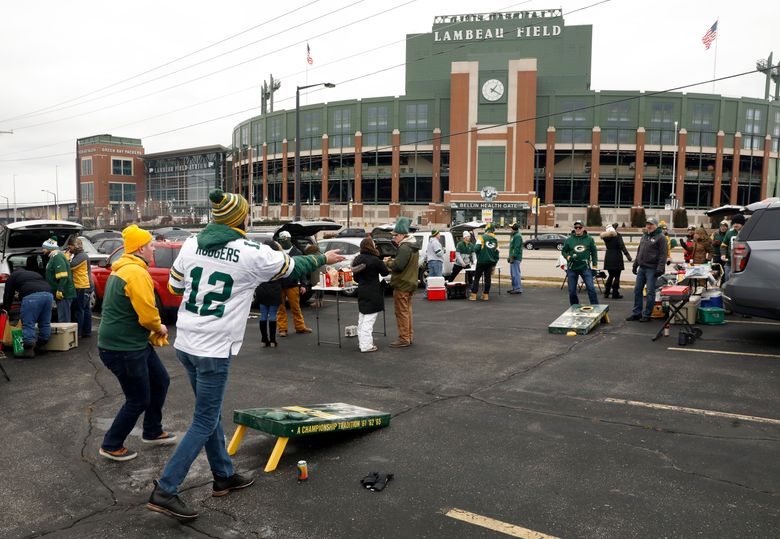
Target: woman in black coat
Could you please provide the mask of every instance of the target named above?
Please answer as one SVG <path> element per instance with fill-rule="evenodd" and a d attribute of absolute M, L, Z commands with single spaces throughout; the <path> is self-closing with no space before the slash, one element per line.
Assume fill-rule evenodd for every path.
<path fill-rule="evenodd" d="M 604 269 L 608 271 L 608 276 L 605 286 L 604 296 L 609 298 L 611 292 L 613 299 L 622 299 L 623 297 L 619 291 L 621 273 L 624 269 L 623 255 L 625 255 L 628 261 L 633 261 L 625 245 L 621 235 L 616 230 L 615 225 L 608 225 L 603 233 L 600 234 L 606 248 L 606 253 L 604 259 Z"/>
<path fill-rule="evenodd" d="M 373 327 L 379 312 L 384 311 L 384 289 L 379 277 L 389 275 L 389 270 L 381 258 L 372 238 L 368 237 L 361 241 L 360 248 L 360 254 L 352 261 L 353 278 L 358 285 L 357 295 L 359 312 L 358 329 L 358 339 L 361 352 L 376 352 L 377 348 L 373 343 Z"/>

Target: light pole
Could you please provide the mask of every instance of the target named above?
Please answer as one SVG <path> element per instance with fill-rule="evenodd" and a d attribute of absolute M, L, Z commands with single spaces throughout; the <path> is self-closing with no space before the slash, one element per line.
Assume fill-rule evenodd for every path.
<path fill-rule="evenodd" d="M 13 222 L 17 222 L 17 206 L 16 197 L 15 182 L 16 174 L 13 174 L 12 178 L 13 186 L 13 197 L 14 207 L 13 218 Z"/>
<path fill-rule="evenodd" d="M 294 170 L 295 194 L 295 220 L 300 222 L 301 216 L 300 169 L 300 91 L 306 89 L 321 86 L 328 88 L 333 88 L 337 85 L 329 83 L 320 83 L 302 86 L 296 86 L 296 110 L 295 119 L 296 123 L 295 144 Z"/>
<path fill-rule="evenodd" d="M 56 193 L 52 192 L 48 190 L 43 189 L 40 191 L 50 194 L 54 197 L 55 207 L 55 220 L 58 220 L 58 199 Z M 48 202 L 48 196 L 47 198 L 47 204 Z"/>
<path fill-rule="evenodd" d="M 59 218 L 59 212 L 58 207 L 56 204 L 57 203 L 59 194 L 58 189 L 58 165 L 55 165 L 55 194 L 56 192 L 55 198 L 55 216 L 58 220 Z"/>
<path fill-rule="evenodd" d="M 670 197 L 670 216 L 669 227 L 674 228 L 674 223 L 673 219 L 675 207 L 674 201 L 676 197 L 675 187 L 676 181 L 676 168 L 677 146 L 678 125 L 678 121 L 674 121 L 674 132 L 673 155 L 672 177 L 672 181 Z"/>
<path fill-rule="evenodd" d="M 536 172 L 536 149 L 534 144 L 531 141 L 527 140 L 523 143 L 530 145 L 533 151 L 533 164 L 532 162 L 534 177 L 534 182 L 535 198 L 534 202 L 535 210 L 535 224 L 534 237 L 538 239 L 539 203 L 538 178 Z"/>
<path fill-rule="evenodd" d="M 7 223 L 10 218 L 10 212 L 9 199 L 7 196 L 1 195 L 0 196 L 6 200 L 6 221 Z"/>

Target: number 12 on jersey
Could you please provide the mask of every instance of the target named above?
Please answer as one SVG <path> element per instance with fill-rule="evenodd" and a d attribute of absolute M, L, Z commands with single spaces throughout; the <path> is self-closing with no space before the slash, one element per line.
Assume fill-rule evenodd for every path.
<path fill-rule="evenodd" d="M 191 270 L 190 275 L 192 280 L 191 287 L 191 291 L 185 304 L 185 310 L 201 316 L 215 316 L 220 319 L 224 314 L 224 303 L 231 296 L 233 284 L 233 280 L 231 276 L 225 273 L 218 271 L 212 272 L 206 280 L 207 284 L 216 287 L 220 284 L 222 285 L 221 291 L 212 290 L 204 294 L 202 300 L 202 305 L 198 306 L 197 299 L 199 289 L 203 276 L 204 268 L 197 266 Z M 212 306 L 212 302 L 219 302 L 219 305 Z"/>

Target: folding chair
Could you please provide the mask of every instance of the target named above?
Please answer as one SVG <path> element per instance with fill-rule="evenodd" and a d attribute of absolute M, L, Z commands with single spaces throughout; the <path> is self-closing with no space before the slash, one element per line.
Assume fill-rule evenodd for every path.
<path fill-rule="evenodd" d="M 594 272 L 593 277 L 595 285 L 597 286 L 600 293 L 604 292 L 603 291 L 602 284 L 604 284 L 605 275 L 603 271 Z M 562 290 L 567 285 L 568 279 L 568 273 L 566 273 L 562 282 L 560 289 Z M 582 291 L 584 287 L 584 282 L 579 282 L 578 293 Z"/>

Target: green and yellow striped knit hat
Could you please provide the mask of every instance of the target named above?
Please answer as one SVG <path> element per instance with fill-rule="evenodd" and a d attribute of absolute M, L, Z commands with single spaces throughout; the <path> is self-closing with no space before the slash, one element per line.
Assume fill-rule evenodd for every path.
<path fill-rule="evenodd" d="M 237 227 L 243 223 L 248 211 L 248 202 L 242 195 L 230 193 L 224 193 L 221 189 L 216 189 L 209 194 L 209 198 L 211 202 L 213 221 L 222 224 L 233 227 Z"/>

